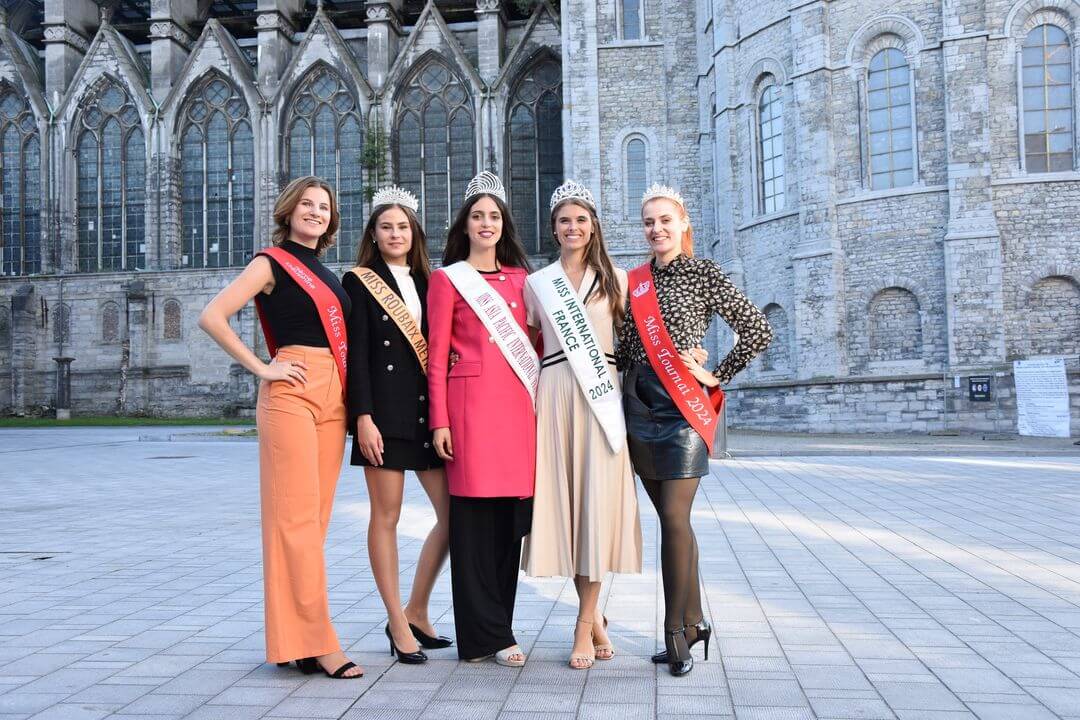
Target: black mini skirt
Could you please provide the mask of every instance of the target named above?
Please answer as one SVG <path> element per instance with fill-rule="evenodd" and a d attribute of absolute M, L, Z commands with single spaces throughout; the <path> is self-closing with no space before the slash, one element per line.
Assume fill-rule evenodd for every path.
<path fill-rule="evenodd" d="M 379 469 L 386 469 L 404 471 L 420 471 L 443 467 L 444 462 L 437 456 L 429 433 L 426 439 L 416 439 L 408 440 L 383 436 L 384 451 L 382 455 L 383 463 Z M 352 451 L 350 464 L 356 466 L 371 466 L 361 451 L 358 443 L 354 441 Z"/>
<path fill-rule="evenodd" d="M 689 424 L 675 405 L 651 366 L 644 364 L 635 364 L 626 371 L 623 378 L 623 405 L 626 421 L 629 453 L 635 471 L 641 478 L 660 481 L 705 476 L 709 471 L 708 450 L 704 440 Z"/>

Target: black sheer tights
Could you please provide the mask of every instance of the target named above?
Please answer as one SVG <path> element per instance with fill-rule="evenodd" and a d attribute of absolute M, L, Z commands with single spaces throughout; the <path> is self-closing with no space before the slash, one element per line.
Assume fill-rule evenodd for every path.
<path fill-rule="evenodd" d="M 690 521 L 691 508 L 700 482 L 700 477 L 660 481 L 642 479 L 643 484 L 660 518 L 662 578 L 665 597 L 665 645 L 670 657 L 682 660 L 689 657 L 687 640 L 694 640 L 680 633 L 670 633 L 684 626 L 692 626 L 703 619 L 698 570 L 698 546 Z M 696 635 L 696 630 L 691 628 L 687 634 Z"/>

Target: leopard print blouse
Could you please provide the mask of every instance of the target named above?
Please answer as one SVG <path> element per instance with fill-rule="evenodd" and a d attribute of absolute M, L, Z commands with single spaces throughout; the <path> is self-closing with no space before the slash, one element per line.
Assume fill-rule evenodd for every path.
<path fill-rule="evenodd" d="M 708 259 L 681 255 L 661 269 L 652 260 L 652 271 L 659 305 L 667 330 L 680 352 L 700 345 L 714 315 L 720 315 L 738 335 L 738 341 L 713 373 L 725 385 L 758 354 L 765 350 L 772 339 L 772 331 L 763 313 L 729 280 L 716 263 Z M 618 369 L 625 370 L 635 363 L 649 363 L 631 312 L 628 298 L 626 319 L 621 327 L 615 355 Z"/>

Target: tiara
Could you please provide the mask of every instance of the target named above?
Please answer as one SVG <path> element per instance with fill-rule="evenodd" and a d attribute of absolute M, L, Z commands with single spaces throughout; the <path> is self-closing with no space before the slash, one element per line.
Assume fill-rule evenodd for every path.
<path fill-rule="evenodd" d="M 373 195 L 371 203 L 372 210 L 380 206 L 387 205 L 398 205 L 409 208 L 415 213 L 418 212 L 419 204 L 417 197 L 410 192 L 395 185 L 392 185 L 379 190 Z"/>
<path fill-rule="evenodd" d="M 596 210 L 596 204 L 593 196 L 589 189 L 577 182 L 571 179 L 567 179 L 564 183 L 557 188 L 553 193 L 550 200 L 550 210 L 553 211 L 561 203 L 568 200 L 578 200 L 584 202 L 594 211 Z"/>
<path fill-rule="evenodd" d="M 482 171 L 469 182 L 465 190 L 464 201 L 467 202 L 473 197 L 482 194 L 490 194 L 500 199 L 503 203 L 507 203 L 505 189 L 503 184 L 499 177 L 488 171 Z"/>
<path fill-rule="evenodd" d="M 685 204 L 681 195 L 678 191 L 671 187 L 657 183 L 654 183 L 646 189 L 642 197 L 642 206 L 653 199 L 662 198 L 670 199 L 685 209 Z"/>

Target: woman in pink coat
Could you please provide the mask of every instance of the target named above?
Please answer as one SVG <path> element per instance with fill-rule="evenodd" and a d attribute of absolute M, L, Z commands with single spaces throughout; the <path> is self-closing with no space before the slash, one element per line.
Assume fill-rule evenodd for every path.
<path fill-rule="evenodd" d="M 459 658 L 475 661 L 493 657 L 500 665 L 523 666 L 526 657 L 513 636 L 512 622 L 522 538 L 529 533 L 534 482 L 536 437 L 533 399 L 540 366 L 526 333 L 526 313 L 523 292 L 529 266 L 506 206 L 505 188 L 497 177 L 484 171 L 467 186 L 464 202 L 448 234 L 442 269 L 431 275 L 428 293 L 429 337 L 428 375 L 431 422 L 436 453 L 445 460 L 450 496 L 449 525 L 453 601 Z M 456 363 L 449 368 L 450 354 L 454 352 Z"/>

